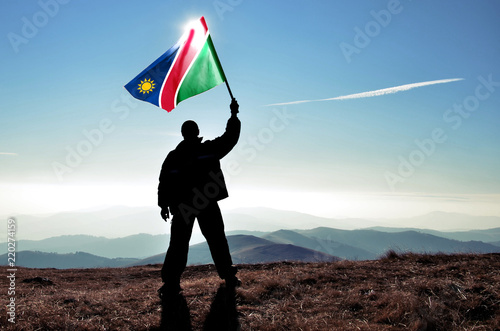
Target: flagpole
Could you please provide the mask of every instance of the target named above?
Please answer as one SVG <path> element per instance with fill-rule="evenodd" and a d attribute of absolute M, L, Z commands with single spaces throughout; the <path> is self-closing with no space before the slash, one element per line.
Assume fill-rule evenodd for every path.
<path fill-rule="evenodd" d="M 234 97 L 233 95 L 228 82 L 227 77 L 224 70 L 222 66 L 222 64 L 219 58 L 213 42 L 212 40 L 212 46 L 214 50 L 215 56 L 216 57 L 221 69 L 224 74 L 225 79 L 225 83 L 227 87 L 228 91 L 232 101 L 236 99 Z"/>
<path fill-rule="evenodd" d="M 221 63 L 220 59 L 218 59 L 218 56 L 214 46 L 212 42 L 213 47 L 219 63 L 221 69 L 224 74 L 225 82 L 226 85 L 230 96 L 232 101 L 235 100 L 235 99 L 230 88 L 227 77 Z"/>
<path fill-rule="evenodd" d="M 231 98 L 231 100 L 235 100 L 235 98 L 233 96 L 232 92 L 228 83 L 227 76 L 225 82 L 229 93 Z"/>

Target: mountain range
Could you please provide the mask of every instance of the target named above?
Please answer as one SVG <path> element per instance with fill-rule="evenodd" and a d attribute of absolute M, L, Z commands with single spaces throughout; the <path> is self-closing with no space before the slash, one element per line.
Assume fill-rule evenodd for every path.
<path fill-rule="evenodd" d="M 137 259 L 129 258 L 116 258 L 110 259 L 83 252 L 79 252 L 63 254 L 42 252 L 38 251 L 22 251 L 16 253 L 16 266 L 20 266 L 32 268 L 48 268 L 67 269 L 117 267 L 121 267 L 129 265 L 137 261 Z M 7 254 L 5 254 L 0 257 L 6 261 L 7 261 Z"/>
<path fill-rule="evenodd" d="M 454 213 L 434 212 L 415 217 L 392 219 L 326 218 L 292 211 L 285 211 L 266 208 L 241 208 L 223 212 L 224 216 L 226 231 L 255 231 L 270 232 L 285 229 L 310 229 L 320 227 L 327 227 L 346 230 L 352 230 L 378 227 L 391 228 L 426 229 L 444 232 L 452 232 L 470 230 L 485 230 L 500 227 L 500 217 L 490 216 L 477 216 Z M 63 212 L 51 215 L 8 215 L 16 218 L 18 226 L 17 240 L 39 240 L 67 235 L 82 234 L 98 237 L 115 238 L 121 238 L 140 233 L 157 234 L 167 234 L 171 226 L 160 218 L 159 209 L 154 207 L 129 207 L 118 206 L 101 209 L 72 212 Z M 196 225 L 192 238 L 192 243 L 199 243 L 205 241 Z"/>
<path fill-rule="evenodd" d="M 139 259 L 164 252 L 168 247 L 169 240 L 170 236 L 166 234 L 155 235 L 147 234 L 137 234 L 120 238 L 112 238 L 98 237 L 87 235 L 68 235 L 49 238 L 41 240 L 19 240 L 17 243 L 17 251 L 37 251 L 64 254 L 79 252 L 84 252 L 107 258 L 135 258 Z"/>
<path fill-rule="evenodd" d="M 377 228 L 357 230 L 346 230 L 324 227 L 302 230 L 279 230 L 270 232 L 242 231 L 227 231 L 227 237 L 234 263 L 261 263 L 281 261 L 300 261 L 309 262 L 346 260 L 369 260 L 378 258 L 389 250 L 400 252 L 431 253 L 491 253 L 500 252 L 500 228 L 459 232 L 440 232 L 433 230 L 399 229 L 395 228 Z M 168 246 L 169 235 L 138 234 L 121 238 L 113 238 L 95 237 L 86 235 L 60 236 L 37 241 L 29 240 L 18 241 L 16 256 L 16 265 L 37 268 L 69 268 L 118 267 L 162 263 Z M 187 264 L 200 264 L 213 263 L 207 244 L 204 242 L 191 245 Z M 0 257 L 0 261 L 7 261 L 6 254 Z"/>

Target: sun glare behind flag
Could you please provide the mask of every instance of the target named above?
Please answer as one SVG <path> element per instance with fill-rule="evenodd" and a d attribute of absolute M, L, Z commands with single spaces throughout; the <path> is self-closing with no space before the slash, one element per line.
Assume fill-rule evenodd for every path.
<path fill-rule="evenodd" d="M 208 30 L 204 17 L 194 23 L 178 42 L 128 83 L 124 86 L 134 98 L 151 103 L 169 112 L 176 107 L 179 102 L 208 90 L 226 81 L 227 82 Z"/>

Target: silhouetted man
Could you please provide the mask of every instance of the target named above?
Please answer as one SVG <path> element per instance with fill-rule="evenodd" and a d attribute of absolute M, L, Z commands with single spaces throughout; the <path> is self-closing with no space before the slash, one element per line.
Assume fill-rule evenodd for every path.
<path fill-rule="evenodd" d="M 161 273 L 164 284 L 158 292 L 162 299 L 166 296 L 178 294 L 181 290 L 180 285 L 180 279 L 187 263 L 189 243 L 195 218 L 198 219 L 199 226 L 209 246 L 219 276 L 225 280 L 227 286 L 237 286 L 240 282 L 236 276 L 237 268 L 233 266 L 226 237 L 224 231 L 223 219 L 217 202 L 229 196 L 220 165 L 220 159 L 229 153 L 239 140 L 241 124 L 237 116 L 239 106 L 234 98 L 230 105 L 231 116 L 227 123 L 225 134 L 215 139 L 202 142 L 197 124 L 193 121 L 187 121 L 182 125 L 181 132 L 184 138 L 173 151 L 169 153 L 163 164 L 159 179 L 158 196 L 158 204 L 161 208 L 161 216 L 166 221 L 172 213 L 170 241 Z"/>

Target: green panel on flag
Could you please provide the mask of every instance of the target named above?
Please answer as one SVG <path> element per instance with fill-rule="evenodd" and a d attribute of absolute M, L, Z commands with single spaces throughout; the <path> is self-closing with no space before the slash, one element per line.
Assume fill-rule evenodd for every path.
<path fill-rule="evenodd" d="M 206 41 L 206 42 L 192 66 L 189 70 L 180 86 L 177 96 L 177 103 L 208 90 L 224 82 L 226 79 L 216 52 L 210 34 Z"/>

